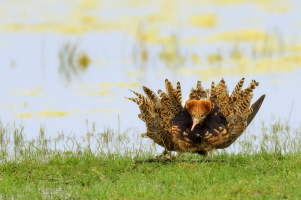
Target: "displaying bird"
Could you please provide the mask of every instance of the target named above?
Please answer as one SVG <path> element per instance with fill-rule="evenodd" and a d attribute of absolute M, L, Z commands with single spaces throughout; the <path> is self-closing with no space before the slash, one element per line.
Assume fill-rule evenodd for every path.
<path fill-rule="evenodd" d="M 260 84 L 253 79 L 246 89 L 242 89 L 245 78 L 242 78 L 237 84 L 232 93 L 229 94 L 226 83 L 223 78 L 216 86 L 213 81 L 210 89 L 204 89 L 201 84 L 201 80 L 197 82 L 196 88 L 192 88 L 189 97 L 184 106 L 182 104 L 182 95 L 180 82 L 178 81 L 175 89 L 170 82 L 166 78 L 165 82 L 166 92 L 158 90 L 159 96 L 147 87 L 143 86 L 143 90 L 145 95 L 132 91 L 137 97 L 128 99 L 136 103 L 139 107 L 141 113 L 137 116 L 146 123 L 146 133 L 142 134 L 143 137 L 147 137 L 151 139 L 157 144 L 165 148 L 162 155 L 166 155 L 168 152 L 175 151 L 181 154 L 186 152 L 195 153 L 205 156 L 211 151 L 215 149 L 223 149 L 229 147 L 243 132 L 254 118 L 260 107 L 266 95 L 262 95 L 255 103 L 251 105 L 251 101 L 253 96 L 253 90 Z"/>

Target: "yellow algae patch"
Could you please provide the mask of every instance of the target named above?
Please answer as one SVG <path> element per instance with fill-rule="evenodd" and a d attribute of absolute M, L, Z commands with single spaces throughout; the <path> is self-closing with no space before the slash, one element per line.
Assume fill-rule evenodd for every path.
<path fill-rule="evenodd" d="M 267 34 L 259 30 L 253 29 L 240 29 L 242 30 L 237 30 L 221 32 L 221 33 L 214 34 L 206 38 L 206 41 L 209 42 L 214 42 L 223 41 L 227 42 L 244 41 L 262 41 L 266 39 L 268 37 L 272 37 Z"/>
<path fill-rule="evenodd" d="M 160 1 L 159 6 L 160 6 L 159 8 L 159 12 L 164 14 L 165 15 L 166 15 L 171 18 L 172 21 L 175 21 L 178 11 L 178 8 L 175 2 L 173 1 Z"/>
<path fill-rule="evenodd" d="M 202 60 L 201 60 L 200 56 L 195 53 L 194 52 L 191 56 L 191 60 L 194 65 L 201 65 L 202 64 Z"/>
<path fill-rule="evenodd" d="M 138 82 L 133 81 L 131 82 L 111 82 L 93 83 L 87 83 L 79 84 L 78 86 L 81 88 L 107 88 L 116 87 L 123 88 L 131 86 L 129 87 L 138 87 Z M 83 91 L 83 93 L 87 94 L 93 94 L 91 93 L 99 94 L 99 92 L 103 94 L 103 95 L 108 94 L 110 94 L 110 91 L 107 89 L 103 89 L 105 90 L 97 91 Z"/>
<path fill-rule="evenodd" d="M 179 63 L 177 64 L 182 65 L 185 63 L 185 58 L 178 53 L 177 48 L 175 45 L 166 45 L 162 50 L 159 55 L 160 56 L 160 60 L 164 62 L 168 67 L 172 67 L 175 66 L 175 63 Z"/>
<path fill-rule="evenodd" d="M 245 3 L 247 1 L 251 1 L 249 0 L 213 0 L 213 3 L 222 5 L 227 4 L 234 4 Z"/>
<path fill-rule="evenodd" d="M 273 0 L 273 2 L 266 1 L 262 1 L 259 5 L 259 9 L 260 8 L 265 11 L 267 12 L 274 13 L 287 13 L 289 10 L 289 6 L 287 4 L 289 3 L 286 1 L 281 1 L 283 2 L 278 1 L 276 4 Z"/>
<path fill-rule="evenodd" d="M 142 7 L 148 5 L 146 3 L 149 1 L 141 0 L 131 0 L 128 2 L 130 7 Z"/>
<path fill-rule="evenodd" d="M 112 83 L 110 82 L 103 82 L 101 83 L 87 83 L 79 84 L 79 87 L 84 88 L 96 88 L 103 87 L 107 88 L 112 87 Z"/>
<path fill-rule="evenodd" d="M 63 117 L 68 115 L 68 113 L 63 111 L 51 110 L 43 110 L 45 111 L 40 111 L 37 115 L 41 117 Z"/>
<path fill-rule="evenodd" d="M 118 82 L 117 85 L 119 88 L 126 88 L 127 87 L 127 83 L 125 82 Z"/>
<path fill-rule="evenodd" d="M 255 73 L 261 73 L 280 72 L 278 71 L 287 72 L 292 71 L 301 67 L 295 64 L 298 64 L 296 63 L 287 62 L 285 59 L 281 58 L 273 59 L 269 58 L 265 58 L 260 60 L 259 60 L 255 63 L 254 70 Z"/>
<path fill-rule="evenodd" d="M 150 29 L 150 30 L 139 31 L 137 35 L 138 40 L 141 41 L 155 43 L 159 43 L 160 39 L 159 41 L 159 34 L 158 27 L 153 27 L 151 28 Z"/>
<path fill-rule="evenodd" d="M 138 82 L 118 82 L 117 85 L 117 87 L 121 88 L 132 87 L 138 87 L 139 86 Z"/>
<path fill-rule="evenodd" d="M 84 83 L 82 84 L 78 84 L 79 87 L 84 88 L 96 87 L 100 86 L 100 83 Z"/>
<path fill-rule="evenodd" d="M 175 35 L 164 35 L 166 36 L 162 36 L 158 38 L 158 40 L 161 44 L 163 43 L 168 44 L 175 45 L 177 41 L 179 38 Z"/>
<path fill-rule="evenodd" d="M 86 24 L 82 22 L 74 23 L 72 24 L 47 23 L 39 24 L 23 24 L 13 23 L 2 25 L 0 25 L 0 30 L 8 31 L 13 32 L 23 31 L 42 32 L 49 31 L 62 33 L 71 34 L 83 34 L 87 32 L 98 31 L 115 30 L 119 30 L 126 27 L 117 22 L 104 22 L 92 23 Z"/>
<path fill-rule="evenodd" d="M 126 71 L 125 74 L 127 76 L 139 76 L 144 75 L 142 74 L 144 73 L 139 70 L 133 70 L 131 71 Z"/>
<path fill-rule="evenodd" d="M 103 82 L 102 84 L 101 82 L 101 87 L 106 87 L 107 88 L 112 86 L 112 83 L 110 82 Z"/>
<path fill-rule="evenodd" d="M 98 17 L 93 16 L 89 16 L 87 15 L 85 16 L 80 16 L 79 19 L 81 23 L 82 21 L 82 23 L 87 25 L 88 24 L 92 24 L 90 25 L 97 24 L 98 20 L 99 21 Z"/>
<path fill-rule="evenodd" d="M 147 20 L 150 22 L 159 22 L 170 21 L 174 19 L 174 14 L 168 13 L 155 13 L 157 14 L 152 14 L 147 17 Z"/>
<path fill-rule="evenodd" d="M 179 38 L 176 36 L 172 34 L 170 35 L 160 35 L 159 30 L 158 32 L 158 27 L 154 27 L 149 30 L 145 31 L 142 32 L 142 31 L 137 34 L 137 37 L 140 42 L 146 42 L 154 44 L 159 44 L 166 43 L 164 44 L 171 43 L 175 43 Z"/>
<path fill-rule="evenodd" d="M 192 16 L 189 19 L 189 23 L 192 25 L 199 27 L 213 28 L 216 27 L 217 23 L 217 18 L 218 18 L 216 14 L 212 13 L 208 13 L 204 14 Z"/>
<path fill-rule="evenodd" d="M 279 38 L 278 40 L 278 42 L 276 38 L 269 38 L 263 42 L 257 43 L 257 44 L 253 46 L 253 49 L 254 53 L 266 54 L 277 53 L 291 51 L 298 51 L 298 47 L 296 45 L 295 49 L 293 46 L 292 48 L 285 45 L 283 45 L 279 42 Z M 288 49 L 291 48 L 291 50 Z"/>
<path fill-rule="evenodd" d="M 17 107 L 23 107 L 21 106 L 26 107 L 29 105 L 27 104 L 29 103 L 25 102 L 22 104 L 14 104 L 4 105 L 0 105 L 0 109 L 11 109 Z"/>
<path fill-rule="evenodd" d="M 37 113 L 27 113 L 29 112 L 19 113 L 18 113 L 13 116 L 24 118 L 42 117 L 63 117 L 68 115 L 68 113 L 63 111 L 51 110 L 43 110 L 45 111 L 41 111 Z"/>
<path fill-rule="evenodd" d="M 279 4 L 281 2 L 287 2 L 283 0 L 212 0 L 211 3 L 223 5 L 232 4 L 237 4 L 250 3 L 254 3 L 260 5 L 264 4 L 268 5 Z"/>
<path fill-rule="evenodd" d="M 26 113 L 18 113 L 13 116 L 24 118 L 31 118 L 34 116 L 32 115 L 34 114 L 30 113 L 24 112 Z"/>
<path fill-rule="evenodd" d="M 217 62 L 221 62 L 223 59 L 221 55 L 222 54 L 217 54 L 219 53 L 215 54 L 209 54 L 207 57 L 207 61 L 211 64 L 213 64 Z"/>
<path fill-rule="evenodd" d="M 266 58 L 255 61 L 251 61 L 250 59 L 246 58 L 242 58 L 238 60 L 233 60 L 223 61 L 222 66 L 227 64 L 232 67 L 206 67 L 199 69 L 178 69 L 179 73 L 186 74 L 199 74 L 203 80 L 207 81 L 214 77 L 220 77 L 226 75 L 240 75 L 238 76 L 249 74 L 257 74 L 277 72 L 287 72 L 295 70 L 300 68 L 301 57 L 291 62 L 287 62 L 286 58 L 276 58 L 274 59 L 270 58 Z"/>
<path fill-rule="evenodd" d="M 239 59 L 243 58 L 242 52 L 240 51 L 239 50 L 236 46 L 232 51 L 231 49 L 230 56 L 231 58 L 236 60 L 240 60 Z"/>
<path fill-rule="evenodd" d="M 192 45 L 190 44 L 195 44 L 199 41 L 199 37 L 197 36 L 193 36 L 183 39 L 183 44 Z"/>
<path fill-rule="evenodd" d="M 26 95 L 34 97 L 41 96 L 42 94 L 42 92 L 43 88 L 41 87 L 35 87 L 37 88 L 22 90 L 12 90 L 10 93 L 14 95 Z"/>
<path fill-rule="evenodd" d="M 292 56 L 285 56 L 281 58 L 281 61 L 285 62 L 289 62 L 301 64 L 301 55 L 296 55 Z"/>
<path fill-rule="evenodd" d="M 177 43 L 178 39 L 175 35 L 171 35 L 169 39 L 165 41 L 161 41 L 163 42 L 163 47 L 159 54 L 160 60 L 164 62 L 168 67 L 172 67 L 176 65 L 174 64 L 177 63 L 180 65 L 184 64 L 185 60 L 185 58 L 179 54 L 178 47 Z"/>
<path fill-rule="evenodd" d="M 132 88 L 135 87 L 135 88 L 139 87 L 139 83 L 137 82 L 130 82 L 128 86 Z"/>
<path fill-rule="evenodd" d="M 112 94 L 113 93 L 108 90 L 100 90 L 98 91 L 86 91 L 78 92 L 77 94 L 80 96 L 103 96 Z"/>
<path fill-rule="evenodd" d="M 284 48 L 285 51 L 300 52 L 301 50 L 301 45 L 299 44 L 295 44 L 297 45 L 285 45 Z"/>
<path fill-rule="evenodd" d="M 80 0 L 77 6 L 78 8 L 79 9 L 84 10 L 88 10 L 97 9 L 99 6 L 99 1 L 97 0 Z"/>

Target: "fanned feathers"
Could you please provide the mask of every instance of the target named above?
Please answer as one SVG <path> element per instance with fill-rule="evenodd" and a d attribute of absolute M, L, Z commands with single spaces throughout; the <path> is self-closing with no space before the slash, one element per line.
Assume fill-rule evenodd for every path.
<path fill-rule="evenodd" d="M 168 151 L 187 152 L 198 153 L 205 156 L 209 150 L 226 148 L 231 145 L 243 132 L 254 117 L 259 109 L 266 95 L 262 95 L 251 107 L 251 102 L 253 95 L 253 90 L 260 84 L 253 79 L 246 89 L 242 89 L 244 81 L 243 77 L 237 84 L 230 95 L 225 82 L 223 79 L 216 85 L 213 81 L 210 89 L 203 89 L 200 81 L 197 82 L 196 88 L 192 88 L 189 98 L 182 107 L 182 98 L 180 81 L 175 88 L 172 85 L 166 78 L 165 82 L 166 92 L 158 90 L 159 96 L 147 87 L 143 86 L 143 90 L 146 96 L 133 91 L 137 98 L 127 98 L 134 102 L 139 106 L 140 110 L 139 118 L 146 123 L 146 133 L 142 134 L 144 137 L 148 137 L 158 144 L 162 146 Z"/>

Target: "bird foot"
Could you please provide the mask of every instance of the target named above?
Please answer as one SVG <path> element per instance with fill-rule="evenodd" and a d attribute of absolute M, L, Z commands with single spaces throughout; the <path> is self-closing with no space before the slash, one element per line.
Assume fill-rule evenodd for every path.
<path fill-rule="evenodd" d="M 160 155 L 156 156 L 157 159 L 168 160 L 172 160 L 176 158 L 176 156 L 172 155 L 170 151 L 164 150 Z"/>

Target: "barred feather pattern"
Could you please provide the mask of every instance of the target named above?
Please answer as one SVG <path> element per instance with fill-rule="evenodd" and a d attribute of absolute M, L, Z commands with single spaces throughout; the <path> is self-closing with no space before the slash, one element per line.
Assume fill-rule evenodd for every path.
<path fill-rule="evenodd" d="M 252 80 L 248 87 L 242 90 L 242 87 L 245 79 L 243 77 L 237 84 L 230 96 L 228 93 L 226 87 L 223 80 L 215 87 L 213 87 L 213 91 L 211 91 L 211 98 L 215 101 L 226 118 L 228 123 L 227 127 L 228 131 L 228 134 L 225 134 L 226 138 L 222 137 L 223 138 L 221 144 L 217 145 L 216 148 L 225 148 L 231 145 L 243 132 L 246 129 L 247 125 L 246 121 L 252 111 L 250 107 L 251 106 L 251 102 L 253 95 L 253 90 L 260 84 L 254 80 Z"/>
<path fill-rule="evenodd" d="M 204 90 L 201 84 L 201 81 L 197 81 L 197 84 L 195 90 L 193 87 L 191 90 L 191 94 L 190 92 L 189 98 L 190 100 L 194 100 L 207 99 L 209 94 L 209 90 L 207 89 L 208 90 Z"/>
<path fill-rule="evenodd" d="M 146 96 L 136 92 L 132 91 L 138 98 L 126 98 L 136 103 L 140 109 L 141 113 L 137 116 L 146 123 L 147 131 L 143 136 L 146 136 L 153 140 L 156 143 L 164 147 L 169 151 L 173 151 L 177 149 L 172 141 L 171 128 L 172 130 L 172 121 L 174 117 L 182 108 L 182 104 L 181 86 L 179 81 L 175 90 L 171 83 L 167 79 L 165 80 L 166 92 L 158 90 L 159 97 L 151 90 L 145 86 L 143 86 L 143 90 Z"/>
<path fill-rule="evenodd" d="M 214 104 L 211 112 L 207 117 L 202 125 L 198 126 L 194 131 L 190 130 L 192 121 L 191 117 L 182 105 L 182 95 L 180 82 L 178 81 L 175 89 L 170 82 L 166 78 L 165 83 L 166 93 L 158 89 L 158 95 L 147 87 L 143 86 L 143 90 L 146 96 L 133 91 L 132 92 L 138 97 L 134 98 L 127 98 L 137 104 L 140 110 L 139 118 L 146 123 L 147 132 L 143 135 L 148 137 L 158 144 L 162 146 L 168 151 L 187 152 L 198 153 L 202 155 L 207 155 L 207 152 L 216 149 L 222 149 L 231 145 L 243 132 L 247 126 L 247 120 L 252 111 L 251 106 L 251 102 L 253 95 L 253 90 L 260 84 L 253 79 L 246 89 L 242 89 L 245 80 L 243 77 L 236 85 L 231 94 L 229 94 L 227 86 L 223 78 L 216 86 L 213 81 L 210 89 L 204 89 L 200 81 L 197 82 L 196 88 L 192 88 L 189 96 L 189 100 L 195 100 L 208 99 Z"/>

